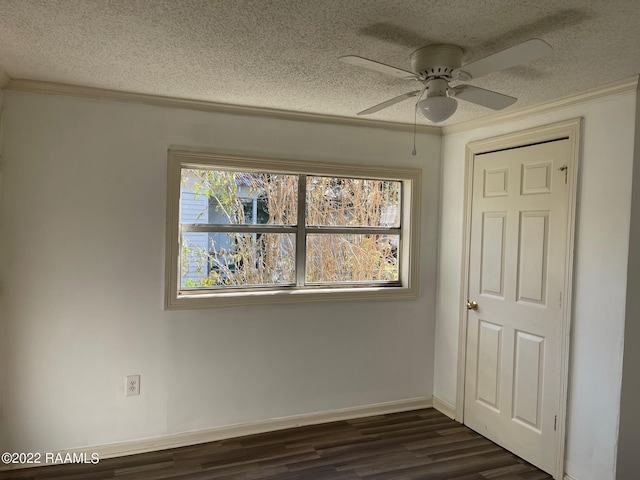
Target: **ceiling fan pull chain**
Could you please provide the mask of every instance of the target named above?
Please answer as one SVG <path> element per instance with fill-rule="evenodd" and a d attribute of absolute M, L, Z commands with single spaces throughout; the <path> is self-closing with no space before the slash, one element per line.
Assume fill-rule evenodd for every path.
<path fill-rule="evenodd" d="M 414 109 L 414 118 L 413 145 L 412 156 L 416 156 L 417 153 L 416 148 L 416 138 L 417 118 L 417 103 Z"/>

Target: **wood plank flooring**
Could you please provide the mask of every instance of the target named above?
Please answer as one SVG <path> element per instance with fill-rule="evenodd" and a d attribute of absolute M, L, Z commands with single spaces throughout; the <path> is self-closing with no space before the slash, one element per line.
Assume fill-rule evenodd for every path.
<path fill-rule="evenodd" d="M 350 480 L 548 480 L 552 477 L 458 423 L 453 421 L 433 408 L 290 429 L 163 451 L 104 460 L 95 465 L 64 465 L 0 472 L 0 480 L 95 480 L 104 479 L 135 480 Z"/>

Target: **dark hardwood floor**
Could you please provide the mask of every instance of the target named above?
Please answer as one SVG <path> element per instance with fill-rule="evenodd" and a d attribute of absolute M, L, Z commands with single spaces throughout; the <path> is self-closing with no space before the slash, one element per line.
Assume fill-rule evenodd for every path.
<path fill-rule="evenodd" d="M 346 480 L 350 479 L 387 480 L 423 479 L 428 480 L 547 480 L 551 477 L 460 424 L 453 421 L 434 409 L 420 410 L 290 429 L 163 451 L 104 460 L 95 465 L 64 465 L 0 472 L 0 479 L 41 480 L 93 480 L 114 478 L 120 480 L 205 480 L 209 479 L 224 480 Z"/>

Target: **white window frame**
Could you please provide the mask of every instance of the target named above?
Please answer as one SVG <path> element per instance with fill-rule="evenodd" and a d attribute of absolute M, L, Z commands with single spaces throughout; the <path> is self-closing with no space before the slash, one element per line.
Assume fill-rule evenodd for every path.
<path fill-rule="evenodd" d="M 416 168 L 397 168 L 261 158 L 185 150 L 170 149 L 168 153 L 165 289 L 165 310 L 207 308 L 226 306 L 330 301 L 394 299 L 410 299 L 418 297 L 421 187 L 421 170 Z M 233 169 L 239 171 L 279 173 L 285 174 L 393 180 L 402 182 L 400 236 L 399 281 L 389 284 L 375 284 L 359 286 L 298 286 L 283 287 L 228 289 L 191 289 L 181 292 L 180 271 L 180 207 L 181 173 L 183 168 Z M 304 265 L 304 257 L 297 255 L 297 276 L 301 275 L 300 265 Z M 304 212 L 298 212 L 298 220 L 302 227 L 294 227 L 304 229 Z M 304 234 L 297 237 L 307 238 Z"/>

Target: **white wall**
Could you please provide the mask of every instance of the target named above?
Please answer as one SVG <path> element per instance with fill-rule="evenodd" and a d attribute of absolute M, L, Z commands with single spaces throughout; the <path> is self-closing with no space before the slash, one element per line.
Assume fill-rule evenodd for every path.
<path fill-rule="evenodd" d="M 617 480 L 631 479 L 637 477 L 640 470 L 640 457 L 638 453 L 640 441 L 640 411 L 637 406 L 640 396 L 640 376 L 638 372 L 640 365 L 640 326 L 638 308 L 638 299 L 640 299 L 640 95 L 637 95 L 636 102 L 635 141 L 633 176 L 633 187 L 631 213 L 627 286 L 626 317 L 624 337 L 623 374 L 620 411 L 620 425 L 619 442 L 617 456 Z"/>
<path fill-rule="evenodd" d="M 584 104 L 506 124 L 445 136 L 443 144 L 442 198 L 436 317 L 436 349 L 434 383 L 434 396 L 454 406 L 456 398 L 459 312 L 461 278 L 465 147 L 468 142 L 580 116 L 584 117 L 584 125 L 578 197 L 577 241 L 575 255 L 573 336 L 571 357 L 566 471 L 578 480 L 606 480 L 614 478 L 618 427 L 626 289 L 634 134 L 635 92 L 591 101 Z"/>
<path fill-rule="evenodd" d="M 440 136 L 418 136 L 418 157 L 411 157 L 411 133 L 181 110 L 126 103 L 10 92 L 5 94 L 5 137 L 0 205 L 0 274 L 7 370 L 2 396 L 5 429 L 4 450 L 17 451 L 51 450 L 127 440 L 264 419 L 420 397 L 431 398 L 432 390 L 437 226 L 439 194 Z M 232 308 L 177 312 L 163 311 L 166 159 L 168 146 L 211 148 L 223 152 L 380 165 L 418 166 L 424 169 L 420 299 L 416 300 Z M 124 397 L 124 375 L 141 373 L 141 396 Z"/>

